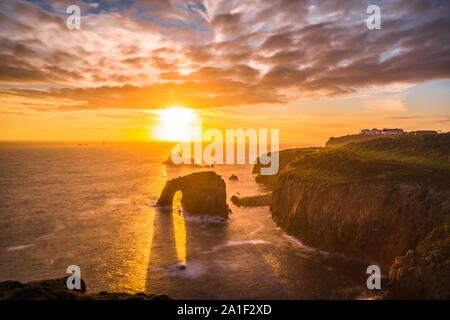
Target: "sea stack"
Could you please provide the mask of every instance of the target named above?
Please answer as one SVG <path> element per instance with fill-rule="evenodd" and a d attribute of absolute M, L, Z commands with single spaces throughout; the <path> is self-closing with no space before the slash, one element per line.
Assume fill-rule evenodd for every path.
<path fill-rule="evenodd" d="M 226 187 L 223 179 L 213 171 L 199 172 L 190 174 L 186 176 L 176 178 L 168 181 L 165 186 L 158 200 L 157 205 L 164 206 L 172 205 L 174 194 L 178 191 L 182 191 L 182 196 L 181 203 L 184 209 L 191 215 L 217 216 L 228 220 L 228 206 L 226 202 Z"/>

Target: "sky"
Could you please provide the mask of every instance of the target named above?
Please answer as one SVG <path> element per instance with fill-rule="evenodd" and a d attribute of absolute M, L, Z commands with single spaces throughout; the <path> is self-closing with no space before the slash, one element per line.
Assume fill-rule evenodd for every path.
<path fill-rule="evenodd" d="M 356 133 L 365 128 L 402 128 L 406 130 L 432 129 L 450 131 L 450 1 L 426 0 L 261 0 L 229 1 L 207 0 L 198 1 L 188 0 L 79 1 L 67 0 L 37 1 L 1 0 L 0 5 L 0 140 L 25 140 L 118 141 L 156 139 L 153 133 L 159 126 L 158 110 L 176 106 L 194 109 L 205 128 L 230 129 L 240 128 L 279 129 L 281 143 L 321 145 L 330 137 Z M 81 30 L 66 27 L 67 7 L 75 4 L 81 7 Z M 381 29 L 367 29 L 367 6 L 375 4 L 381 8 Z"/>

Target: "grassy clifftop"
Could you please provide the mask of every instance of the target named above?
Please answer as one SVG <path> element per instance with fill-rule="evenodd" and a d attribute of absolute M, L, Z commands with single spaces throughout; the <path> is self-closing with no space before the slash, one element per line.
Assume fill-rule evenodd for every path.
<path fill-rule="evenodd" d="M 315 152 L 306 153 L 288 164 L 278 175 L 271 199 L 272 217 L 281 228 L 298 237 L 306 244 L 326 251 L 343 252 L 375 261 L 386 272 L 391 268 L 389 275 L 390 283 L 388 298 L 418 298 L 449 299 L 450 273 L 448 259 L 448 229 L 450 206 L 450 133 L 430 136 L 405 135 L 394 139 L 386 138 L 347 144 L 337 147 L 327 147 Z M 415 253 L 407 254 L 408 250 L 416 248 Z M 437 231 L 427 237 L 433 229 Z"/>
<path fill-rule="evenodd" d="M 338 137 L 331 137 L 326 143 L 326 147 L 329 148 L 334 148 L 343 146 L 352 143 L 358 143 L 370 141 L 374 140 L 385 139 L 395 140 L 403 136 L 404 135 L 370 135 L 352 134 L 354 135 L 350 135 Z"/>
<path fill-rule="evenodd" d="M 389 178 L 413 180 L 449 187 L 450 181 L 450 165 L 448 158 L 450 151 L 450 134 L 441 134 L 443 135 L 418 137 L 410 136 L 394 139 L 379 139 L 358 143 L 354 143 L 335 148 L 325 148 L 319 152 L 306 154 L 302 157 L 288 164 L 285 170 L 288 170 L 304 179 L 308 178 L 327 183 L 336 183 L 377 178 Z"/>
<path fill-rule="evenodd" d="M 280 170 L 278 174 L 273 176 L 258 176 L 255 181 L 274 186 L 281 172 L 289 170 L 289 174 L 301 176 L 303 180 L 310 179 L 329 184 L 379 178 L 393 178 L 403 180 L 412 180 L 439 185 L 450 188 L 450 133 L 446 134 L 424 136 L 404 135 L 392 137 L 388 136 L 358 136 L 364 139 L 358 142 L 353 139 L 351 143 L 343 144 L 339 146 L 320 148 L 305 148 L 284 150 L 280 151 Z M 260 164 L 254 166 L 254 173 L 259 172 Z M 365 137 L 369 137 L 368 141 Z"/>
<path fill-rule="evenodd" d="M 259 175 L 261 167 L 269 167 L 269 165 L 264 165 L 260 163 L 259 158 L 257 160 L 257 164 L 254 165 L 252 173 L 258 173 L 258 176 L 256 177 L 256 181 L 267 185 L 272 186 L 275 184 L 279 174 L 289 163 L 295 160 L 300 158 L 306 154 L 320 151 L 320 150 L 324 148 L 311 147 L 309 148 L 287 149 L 285 150 L 277 151 L 279 158 L 279 170 L 277 174 L 273 175 Z"/>

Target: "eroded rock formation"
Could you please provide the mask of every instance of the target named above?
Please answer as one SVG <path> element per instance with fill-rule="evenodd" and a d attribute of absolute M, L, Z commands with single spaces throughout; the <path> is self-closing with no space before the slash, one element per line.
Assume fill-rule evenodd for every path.
<path fill-rule="evenodd" d="M 416 250 L 410 250 L 403 256 L 397 257 L 389 272 L 389 281 L 384 299 L 442 299 L 446 300 L 450 299 L 450 223 L 436 228 L 423 240 L 418 244 Z"/>
<path fill-rule="evenodd" d="M 305 244 L 328 251 L 344 252 L 354 256 L 364 257 L 381 266 L 382 273 L 389 274 L 389 282 L 386 294 L 386 299 L 448 299 L 450 284 L 450 252 L 449 248 L 450 234 L 448 227 L 450 220 L 450 170 L 447 159 L 450 148 L 450 133 L 427 137 L 407 137 L 399 139 L 380 139 L 307 153 L 286 165 L 277 177 L 271 203 L 272 217 L 280 227 L 302 240 Z"/>
<path fill-rule="evenodd" d="M 251 207 L 268 206 L 270 205 L 271 195 L 272 194 L 265 194 L 261 195 L 245 197 L 240 197 L 236 195 L 231 196 L 231 200 L 236 206 L 241 207 Z"/>
<path fill-rule="evenodd" d="M 228 219 L 228 206 L 226 202 L 226 187 L 223 179 L 213 171 L 197 172 L 183 177 L 178 177 L 167 182 L 156 205 L 165 206 L 172 205 L 173 197 L 177 191 L 182 191 L 182 196 L 181 203 L 184 210 L 193 215 L 200 215 L 217 216 Z"/>
<path fill-rule="evenodd" d="M 415 184 L 382 180 L 364 181 L 326 185 L 304 180 L 292 174 L 284 173 L 274 191 L 271 207 L 273 217 L 277 224 L 298 237 L 307 244 L 329 251 L 347 252 L 381 264 L 383 273 L 387 273 L 395 257 L 405 254 L 409 249 L 414 248 L 434 228 L 442 224 L 448 217 L 450 210 L 450 192 L 434 190 L 428 187 Z"/>

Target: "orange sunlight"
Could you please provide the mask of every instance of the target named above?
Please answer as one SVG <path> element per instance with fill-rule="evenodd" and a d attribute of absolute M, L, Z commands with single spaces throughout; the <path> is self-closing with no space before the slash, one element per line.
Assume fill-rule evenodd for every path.
<path fill-rule="evenodd" d="M 158 110 L 155 112 L 160 116 L 156 119 L 161 123 L 154 130 L 154 134 L 150 134 L 150 138 L 163 141 L 191 141 L 194 133 L 193 127 L 194 128 L 195 121 L 199 121 L 198 116 L 195 110 L 176 106 L 170 108 Z"/>

